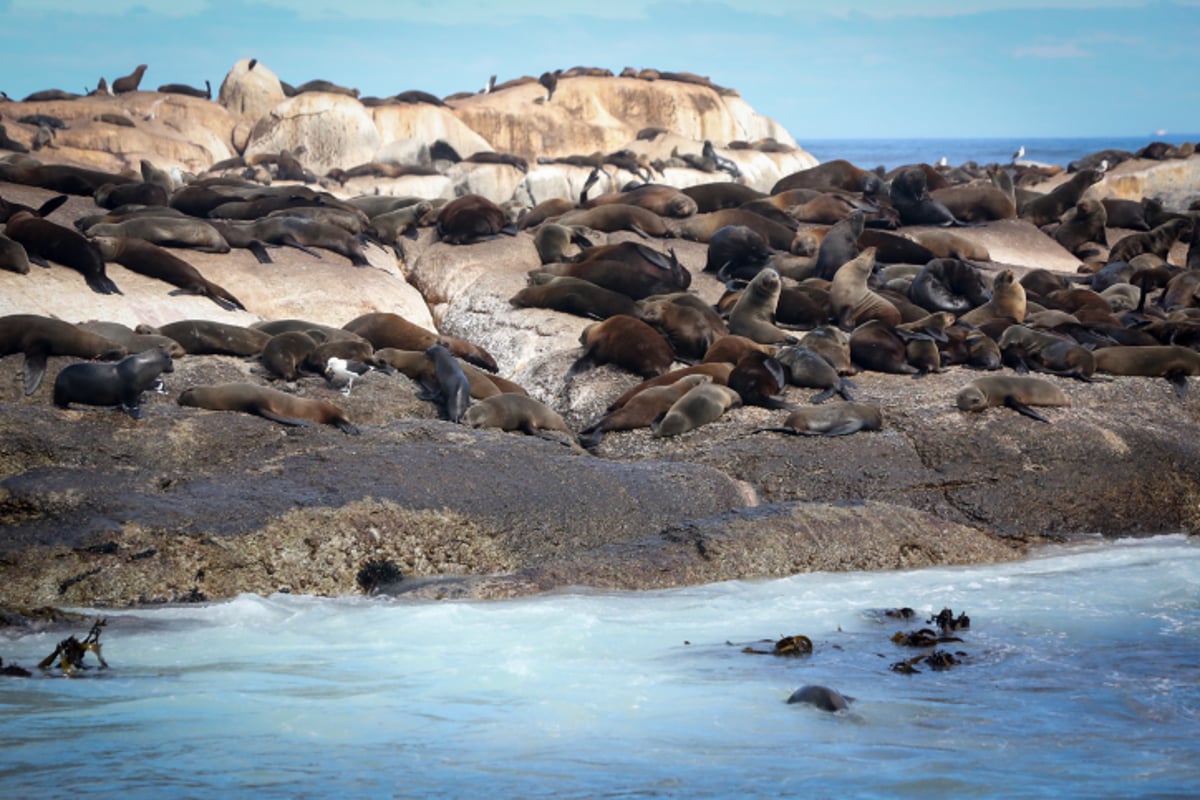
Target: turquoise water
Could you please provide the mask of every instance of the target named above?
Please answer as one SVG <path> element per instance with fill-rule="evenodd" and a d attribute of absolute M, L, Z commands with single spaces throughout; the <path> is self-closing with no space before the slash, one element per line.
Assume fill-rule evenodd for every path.
<path fill-rule="evenodd" d="M 1200 546 L 1179 535 L 1047 550 L 1017 564 L 880 573 L 819 574 L 646 593 L 568 592 L 510 601 L 444 602 L 280 596 L 110 614 L 102 641 L 110 669 L 74 678 L 0 679 L 0 787 L 5 797 L 233 798 L 430 797 L 1027 796 L 1188 796 L 1200 789 Z M 957 667 L 902 676 L 888 666 L 916 654 L 889 641 L 897 630 L 912 630 L 945 606 L 970 615 L 972 627 L 947 648 L 964 653 Z M 808 682 L 828 685 L 856 698 L 849 712 L 832 714 L 784 702 L 792 691 Z M 4 662 L 35 666 L 63 633 L 0 639 Z M 808 635 L 816 645 L 810 658 L 785 659 L 741 652 L 793 633 Z M 878 616 L 877 609 L 910 605 L 922 616 L 908 623 Z"/>
<path fill-rule="evenodd" d="M 798 144 L 821 161 L 845 159 L 867 170 L 881 165 L 888 169 L 914 163 L 935 163 L 944 156 L 952 166 L 971 160 L 980 164 L 1009 162 L 1020 146 L 1025 148 L 1024 160 L 1066 167 L 1072 161 L 1104 149 L 1117 149 L 1135 152 L 1151 142 L 1163 141 L 1175 144 L 1200 142 L 1200 133 L 1167 133 L 1160 136 L 1149 134 L 1139 137 L 993 138 L 943 139 L 875 139 L 798 140 Z"/>

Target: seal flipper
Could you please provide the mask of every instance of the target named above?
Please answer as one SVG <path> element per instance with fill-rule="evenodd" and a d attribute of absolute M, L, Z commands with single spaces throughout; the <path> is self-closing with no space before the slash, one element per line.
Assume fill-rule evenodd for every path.
<path fill-rule="evenodd" d="M 1173 386 L 1176 394 L 1180 400 L 1187 400 L 1188 388 L 1187 374 L 1182 372 L 1174 371 L 1164 376 Z"/>
<path fill-rule="evenodd" d="M 269 264 L 274 263 L 263 242 L 259 240 L 253 240 L 246 246 L 254 255 L 260 264 Z"/>
<path fill-rule="evenodd" d="M 94 292 L 102 294 L 124 294 L 112 280 L 105 275 L 101 274 L 99 275 L 91 275 L 85 276 L 86 283 Z"/>
<path fill-rule="evenodd" d="M 44 377 L 47 366 L 47 353 L 44 348 L 37 348 L 25 351 L 24 370 L 24 392 L 26 396 L 33 394 L 39 387 Z"/>
<path fill-rule="evenodd" d="M 1029 406 L 1011 397 L 1006 397 L 1004 403 L 1007 407 L 1011 408 L 1019 413 L 1041 422 L 1050 424 L 1050 420 L 1036 412 Z"/>
<path fill-rule="evenodd" d="M 44 218 L 68 201 L 68 195 L 61 194 L 51 198 L 41 205 L 35 212 L 36 216 Z"/>
<path fill-rule="evenodd" d="M 344 420 L 340 420 L 333 423 L 339 430 L 349 435 L 360 435 L 361 431 L 358 427 Z"/>
<path fill-rule="evenodd" d="M 278 414 L 268 409 L 259 407 L 255 409 L 257 414 L 269 420 L 282 424 L 297 427 L 306 427 L 312 425 L 312 421 L 308 420 L 288 417 Z"/>

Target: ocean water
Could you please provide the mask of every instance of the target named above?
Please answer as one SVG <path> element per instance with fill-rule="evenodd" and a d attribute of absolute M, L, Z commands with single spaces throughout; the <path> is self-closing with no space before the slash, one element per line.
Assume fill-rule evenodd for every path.
<path fill-rule="evenodd" d="M 1079 137 L 1008 139 L 1002 138 L 930 139 L 799 139 L 797 143 L 821 162 L 841 158 L 867 170 L 880 166 L 890 169 L 913 163 L 936 163 L 944 156 L 951 166 L 973 161 L 981 165 L 989 163 L 1009 163 L 1020 146 L 1026 148 L 1023 160 L 1066 167 L 1070 162 L 1086 155 L 1108 149 L 1119 149 L 1135 152 L 1151 142 L 1160 141 L 1176 144 L 1200 142 L 1200 133 L 1183 134 L 1167 133 L 1161 136 L 1150 134 L 1140 137 Z"/>
<path fill-rule="evenodd" d="M 71 677 L 0 678 L 0 793 L 7 798 L 48 798 L 721 797 L 1186 797 L 1200 790 L 1200 542 L 1173 535 L 1045 549 L 1018 564 L 878 573 L 810 574 L 774 581 L 726 583 L 652 593 L 563 592 L 507 602 L 423 602 L 375 598 L 241 597 L 227 602 L 111 613 L 102 640 L 109 668 Z M 898 675 L 888 667 L 917 653 L 890 642 L 892 633 L 916 629 L 945 606 L 972 619 L 960 642 L 942 644 L 963 662 L 947 670 Z M 855 697 L 849 711 L 835 714 L 785 702 L 794 689 L 815 682 Z M 4 662 L 34 666 L 63 635 L 44 633 L 0 640 Z M 798 633 L 813 639 L 813 655 L 790 659 L 741 652 Z M 880 616 L 879 609 L 910 605 L 921 616 L 909 623 Z"/>

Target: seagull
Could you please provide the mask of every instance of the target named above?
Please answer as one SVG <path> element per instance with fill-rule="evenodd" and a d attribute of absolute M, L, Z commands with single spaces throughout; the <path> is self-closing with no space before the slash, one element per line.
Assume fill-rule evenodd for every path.
<path fill-rule="evenodd" d="M 938 160 L 937 166 L 942 167 L 948 167 L 948 157 L 943 155 L 939 161 Z"/>
<path fill-rule="evenodd" d="M 1022 144 L 1012 156 L 1012 162 L 1015 163 L 1019 159 L 1023 158 L 1025 154 L 1025 149 Z"/>
<path fill-rule="evenodd" d="M 1102 174 L 1106 173 L 1109 167 L 1109 163 L 1107 159 L 1103 159 L 1098 167 L 1098 171 Z"/>
<path fill-rule="evenodd" d="M 325 378 L 334 388 L 338 388 L 344 395 L 349 396 L 352 385 L 354 381 L 372 369 L 369 365 L 359 362 L 331 356 L 327 361 L 324 373 Z"/>

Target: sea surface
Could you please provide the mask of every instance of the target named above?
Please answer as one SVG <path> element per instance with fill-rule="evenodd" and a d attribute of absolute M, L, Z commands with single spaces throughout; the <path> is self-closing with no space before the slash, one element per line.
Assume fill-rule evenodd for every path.
<path fill-rule="evenodd" d="M 225 602 L 110 613 L 101 640 L 109 666 L 72 677 L 0 678 L 0 796 L 7 798 L 84 798 L 691 797 L 1195 797 L 1200 787 L 1200 541 L 1170 535 L 1047 548 L 1017 564 L 874 573 L 817 574 L 644 593 L 563 592 L 511 601 L 441 602 L 375 598 L 241 597 Z M 943 608 L 970 616 L 970 628 L 938 646 L 962 663 L 900 675 L 889 666 L 922 653 L 892 643 L 894 632 L 916 630 Z M 64 633 L 0 637 L 4 662 L 34 667 Z M 830 713 L 785 701 L 804 684 L 824 684 L 856 699 L 846 712 Z M 813 655 L 797 658 L 744 653 L 744 647 L 770 651 L 776 638 L 799 634 L 813 640 Z M 881 610 L 905 606 L 917 610 L 911 622 L 888 617 Z"/>
<path fill-rule="evenodd" d="M 1176 144 L 1200 142 L 1200 133 L 1182 134 L 1167 133 L 1160 136 L 1152 134 L 1139 137 L 1079 137 L 1008 139 L 1002 138 L 886 139 L 799 139 L 797 143 L 821 162 L 842 158 L 864 169 L 882 166 L 889 170 L 906 164 L 923 163 L 936 163 L 945 156 L 949 165 L 960 165 L 968 161 L 974 161 L 981 165 L 991 163 L 1008 164 L 1020 147 L 1026 148 L 1022 160 L 1065 167 L 1071 162 L 1086 155 L 1108 149 L 1117 149 L 1135 152 L 1151 142 L 1160 141 Z"/>

